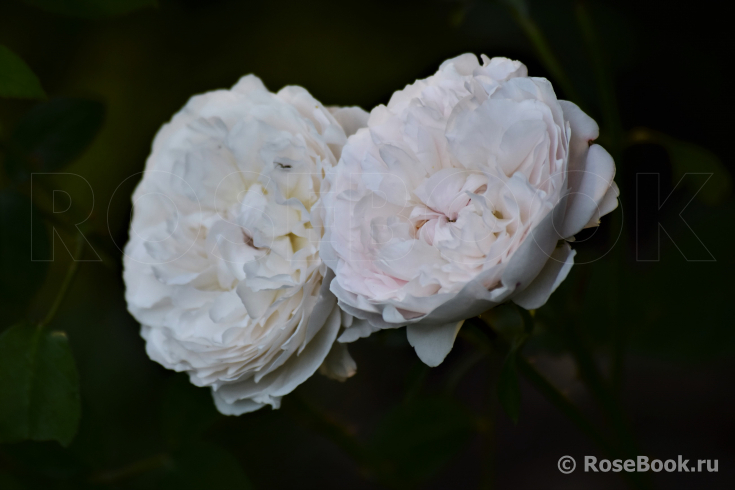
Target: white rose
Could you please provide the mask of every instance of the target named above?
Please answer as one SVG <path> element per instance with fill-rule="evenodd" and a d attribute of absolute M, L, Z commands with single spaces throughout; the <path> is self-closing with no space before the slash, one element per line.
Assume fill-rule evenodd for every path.
<path fill-rule="evenodd" d="M 613 179 L 616 166 L 604 148 L 589 143 L 598 136 L 598 125 L 573 103 L 557 100 L 549 80 L 528 77 L 525 65 L 508 59 L 482 57 L 482 66 L 474 55 L 466 54 L 444 62 L 436 74 L 394 93 L 387 106 L 379 106 L 372 110 L 367 126 L 349 139 L 338 165 L 328 175 L 332 190 L 324 197 L 328 226 L 321 245 L 322 258 L 337 275 L 330 286 L 344 311 L 366 321 L 356 322 L 338 338 L 347 343 L 381 328 L 407 327 L 407 338 L 425 364 L 438 366 L 450 350 L 463 321 L 510 299 L 528 310 L 542 306 L 571 269 L 575 253 L 564 240 L 584 228 L 598 225 L 599 218 L 616 208 L 618 191 Z"/>
<path fill-rule="evenodd" d="M 220 90 L 196 96 L 157 133 L 143 178 L 133 195 L 134 211 L 124 261 L 127 308 L 141 324 L 148 356 L 168 368 L 188 373 L 193 384 L 211 387 L 218 410 L 226 414 L 241 414 L 269 404 L 277 409 L 282 398 L 321 367 L 326 374 L 342 379 L 354 373 L 355 365 L 343 345 L 332 347 L 340 329 L 341 313 L 328 289 L 331 274 L 319 258 L 318 247 L 323 228 L 319 211 L 324 172 L 336 163 L 347 136 L 341 124 L 353 131 L 365 123 L 368 115 L 359 108 L 326 109 L 301 87 L 286 87 L 276 94 L 270 93 L 256 76 L 245 76 L 230 90 Z"/>

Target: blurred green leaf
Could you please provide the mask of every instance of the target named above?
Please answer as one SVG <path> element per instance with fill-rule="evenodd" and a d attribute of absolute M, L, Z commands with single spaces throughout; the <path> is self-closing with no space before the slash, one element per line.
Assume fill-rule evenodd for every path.
<path fill-rule="evenodd" d="M 71 16 L 87 18 L 100 18 L 124 14 L 140 9 L 159 5 L 156 0 L 24 0 L 27 4 L 32 5 L 48 12 Z"/>
<path fill-rule="evenodd" d="M 631 325 L 631 345 L 637 353 L 673 362 L 689 364 L 709 364 L 735 358 L 735 331 L 732 320 L 732 299 L 733 289 L 731 279 L 735 273 L 735 262 L 732 258 L 731 245 L 735 239 L 735 230 L 722 224 L 730 223 L 735 215 L 735 200 L 731 199 L 723 205 L 711 207 L 702 202 L 692 201 L 684 215 L 696 233 L 692 232 L 676 215 L 663 224 L 674 242 L 668 243 L 662 238 L 660 267 L 639 266 L 632 281 L 626 286 L 622 300 L 626 306 L 623 319 Z M 680 250 L 692 250 L 704 243 L 716 260 L 711 262 L 686 261 Z"/>
<path fill-rule="evenodd" d="M 517 423 L 520 415 L 521 397 L 518 377 L 516 357 L 522 342 L 515 342 L 512 347 L 507 356 L 502 367 L 498 381 L 497 390 L 499 400 L 506 414 L 512 419 L 514 423 Z"/>
<path fill-rule="evenodd" d="M 688 173 L 713 174 L 702 188 L 696 187 L 690 188 L 691 192 L 696 194 L 705 204 L 716 205 L 723 202 L 732 194 L 732 178 L 728 170 L 717 156 L 709 150 L 693 143 L 679 140 L 660 132 L 644 128 L 636 128 L 631 131 L 629 137 L 630 143 L 653 143 L 658 144 L 665 148 L 669 155 L 671 161 L 674 179 L 677 181 Z M 698 185 L 693 183 L 696 181 L 684 181 L 692 185 Z"/>
<path fill-rule="evenodd" d="M 461 3 L 455 4 L 450 13 L 449 20 L 449 25 L 452 27 L 457 28 L 461 26 L 465 19 L 467 11 L 467 6 Z"/>
<path fill-rule="evenodd" d="M 29 98 L 34 99 L 45 98 L 46 96 L 37 77 L 21 58 L 16 55 L 5 46 L 0 45 L 0 97 L 19 98 Z"/>
<path fill-rule="evenodd" d="M 512 342 L 516 339 L 524 334 L 524 320 L 519 311 L 512 303 L 504 303 L 493 308 L 481 314 L 480 317 L 483 321 L 490 325 L 495 332 L 507 341 Z"/>
<path fill-rule="evenodd" d="M 730 195 L 732 188 L 732 181 L 728 171 L 718 157 L 710 151 L 702 147 L 692 143 L 677 141 L 667 147 L 671 158 L 675 178 L 680 179 L 685 173 L 712 173 L 711 177 L 697 195 L 705 204 L 714 205 L 722 202 Z M 691 192 L 697 192 L 699 188 L 691 188 Z"/>
<path fill-rule="evenodd" d="M 473 418 L 458 402 L 448 398 L 421 398 L 401 405 L 385 417 L 376 431 L 371 444 L 371 450 L 382 462 L 379 471 L 381 477 L 401 485 L 407 485 L 429 478 L 463 448 L 471 436 L 473 429 Z"/>
<path fill-rule="evenodd" d="M 0 489 L 5 490 L 21 490 L 24 488 L 16 478 L 6 472 L 0 471 Z"/>
<path fill-rule="evenodd" d="M 500 0 L 500 3 L 503 4 L 517 12 L 524 17 L 528 17 L 529 13 L 528 3 L 524 0 Z"/>
<path fill-rule="evenodd" d="M 9 176 L 15 180 L 26 180 L 32 172 L 53 172 L 59 170 L 79 156 L 93 140 L 101 127 L 104 119 L 105 109 L 102 103 L 90 100 L 69 98 L 58 98 L 37 105 L 24 116 L 15 127 L 8 144 L 10 150 L 5 160 L 6 170 Z"/>
<path fill-rule="evenodd" d="M 0 192 L 0 312 L 0 325 L 7 325 L 18 320 L 25 310 L 26 306 L 43 282 L 47 273 L 50 256 L 50 244 L 48 235 L 42 219 L 30 199 L 16 192 L 6 189 Z"/>
<path fill-rule="evenodd" d="M 78 459 L 76 454 L 61 446 L 56 441 L 27 441 L 3 446 L 2 452 L 13 461 L 13 468 L 17 468 L 19 474 L 25 474 L 28 470 L 32 470 L 34 477 L 58 480 L 68 479 L 81 474 L 85 469 L 82 461 Z M 1 484 L 0 489 L 6 490 Z"/>
<path fill-rule="evenodd" d="M 79 378 L 66 334 L 62 332 L 48 332 L 37 326 L 28 324 L 21 324 L 10 328 L 0 335 L 0 442 L 16 442 L 28 439 L 37 440 L 55 440 L 66 446 L 73 440 L 80 418 Z"/>
<path fill-rule="evenodd" d="M 253 487 L 245 475 L 240 464 L 235 457 L 223 448 L 208 442 L 200 442 L 189 445 L 173 454 L 173 460 L 172 467 L 157 487 L 163 490 L 179 490 L 183 488 L 195 490 L 204 490 L 220 488 L 247 490 Z"/>
<path fill-rule="evenodd" d="M 535 311 L 530 311 L 516 305 L 516 309 L 521 317 L 523 321 L 524 330 L 524 334 L 531 335 L 534 329 L 535 323 L 534 317 Z"/>
<path fill-rule="evenodd" d="M 171 378 L 163 396 L 160 415 L 162 431 L 169 447 L 178 447 L 183 443 L 198 438 L 220 416 L 215 407 L 210 390 L 192 385 L 185 374 L 177 374 Z"/>
<path fill-rule="evenodd" d="M 404 402 L 407 402 L 416 397 L 420 393 L 426 382 L 426 379 L 431 369 L 425 364 L 417 359 L 413 364 L 406 374 L 405 379 L 405 389 Z"/>

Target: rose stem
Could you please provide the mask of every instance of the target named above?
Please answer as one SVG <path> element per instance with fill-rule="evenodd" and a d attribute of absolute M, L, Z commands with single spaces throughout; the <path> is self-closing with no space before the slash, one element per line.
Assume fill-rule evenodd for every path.
<path fill-rule="evenodd" d="M 517 355 L 516 361 L 518 370 L 541 395 L 559 410 L 612 459 L 618 457 L 623 458 L 628 452 L 634 457 L 636 456 L 629 451 L 617 449 L 606 439 L 575 405 L 536 369 L 524 356 Z M 507 354 L 509 346 L 486 322 L 479 318 L 472 318 L 465 323 L 479 327 L 475 330 L 483 331 L 484 335 L 473 335 L 472 331 L 465 328 L 460 331 L 463 337 L 478 345 L 486 350 L 494 350 L 503 355 Z M 649 488 L 650 484 L 641 475 L 626 473 L 622 476 L 629 478 L 632 484 L 640 488 Z M 594 391 L 585 383 L 594 396 L 598 391 Z M 620 416 L 620 422 L 612 425 L 616 427 L 624 420 Z M 601 383 L 602 391 L 606 393 Z"/>
<path fill-rule="evenodd" d="M 623 459 L 630 458 L 635 459 L 639 453 L 633 434 L 625 417 L 623 408 L 617 396 L 608 387 L 598 367 L 590 353 L 591 349 L 575 322 L 571 322 L 564 330 L 566 342 L 577 365 L 581 378 L 604 413 L 620 443 Z M 638 473 L 629 473 L 625 473 L 642 488 L 651 487 L 646 474 Z"/>
<path fill-rule="evenodd" d="M 537 56 L 553 78 L 555 82 L 559 84 L 564 92 L 567 98 L 573 101 L 582 107 L 581 100 L 573 86 L 566 75 L 560 63 L 551 49 L 548 41 L 534 20 L 528 14 L 525 8 L 517 6 L 515 2 L 505 2 L 512 16 L 527 36 L 536 51 Z"/>
<path fill-rule="evenodd" d="M 339 447 L 356 463 L 364 476 L 368 476 L 373 465 L 373 460 L 368 452 L 347 427 L 334 418 L 318 409 L 308 402 L 297 392 L 291 394 L 283 399 L 283 408 L 303 423 L 325 436 Z"/>
<path fill-rule="evenodd" d="M 38 324 L 39 328 L 43 328 L 51 322 L 55 316 L 67 293 L 70 288 L 79 266 L 79 261 L 82 255 L 84 247 L 84 239 L 81 234 L 77 238 L 75 250 L 72 257 L 72 261 L 69 267 L 57 294 L 47 314 Z"/>
<path fill-rule="evenodd" d="M 537 370 L 525 357 L 517 355 L 517 366 L 519 371 L 535 389 L 546 398 L 548 402 L 555 406 L 585 434 L 605 452 L 610 455 L 616 454 L 613 448 L 602 435 L 576 406 Z M 465 322 L 476 327 L 486 335 L 474 335 L 464 327 L 460 332 L 467 339 L 485 349 L 498 352 L 502 355 L 508 354 L 509 346 L 489 325 L 479 318 L 474 318 Z"/>
<path fill-rule="evenodd" d="M 121 482 L 135 477 L 153 470 L 173 465 L 172 459 L 167 453 L 161 453 L 139 461 L 134 462 L 124 467 L 116 469 L 102 471 L 94 473 L 89 477 L 88 482 L 94 485 L 109 485 Z"/>

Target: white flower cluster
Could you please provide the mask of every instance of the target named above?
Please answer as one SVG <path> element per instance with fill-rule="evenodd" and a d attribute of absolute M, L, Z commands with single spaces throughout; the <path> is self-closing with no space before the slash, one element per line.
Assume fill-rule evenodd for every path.
<path fill-rule="evenodd" d="M 269 404 L 273 406 L 318 370 L 335 379 L 347 379 L 357 368 L 344 345 L 380 329 L 407 326 L 408 339 L 424 362 L 435 367 L 449 353 L 463 321 L 508 300 L 530 309 L 543 305 L 571 268 L 574 254 L 566 240 L 618 206 L 614 163 L 605 150 L 591 143 L 599 134 L 596 123 L 571 102 L 558 101 L 548 80 L 528 77 L 521 62 L 467 54 L 444 62 L 436 74 L 406 87 L 369 114 L 358 108 L 326 108 L 301 87 L 287 87 L 273 95 L 254 75 L 244 77 L 233 88 L 196 96 L 158 132 L 141 182 L 133 195 L 134 213 L 124 259 L 127 307 L 140 323 L 150 357 L 170 369 L 187 372 L 195 385 L 211 387 L 218 410 L 226 414 L 241 414 Z"/>

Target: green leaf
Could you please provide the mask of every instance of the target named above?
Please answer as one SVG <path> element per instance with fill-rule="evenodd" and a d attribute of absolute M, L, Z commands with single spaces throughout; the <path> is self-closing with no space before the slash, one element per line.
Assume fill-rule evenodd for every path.
<path fill-rule="evenodd" d="M 28 441 L 4 445 L 1 452 L 13 462 L 13 468 L 20 468 L 32 469 L 34 477 L 60 480 L 69 479 L 82 474 L 87 475 L 88 469 L 83 461 L 77 458 L 81 455 L 75 451 L 70 451 L 54 441 Z M 5 490 L 1 483 L 0 489 Z"/>
<path fill-rule="evenodd" d="M 517 353 L 522 345 L 522 342 L 516 342 L 509 352 L 503 364 L 497 386 L 497 392 L 500 403 L 507 415 L 512 419 L 514 423 L 517 423 L 520 415 L 521 399 L 517 368 Z"/>
<path fill-rule="evenodd" d="M 677 181 L 688 173 L 696 173 L 713 174 L 700 190 L 698 186 L 689 190 L 694 193 L 699 191 L 696 196 L 709 205 L 715 205 L 724 201 L 732 193 L 732 180 L 728 170 L 714 153 L 696 144 L 674 140 L 666 147 L 670 155 L 674 177 Z"/>
<path fill-rule="evenodd" d="M 535 323 L 532 312 L 521 307 L 516 305 L 516 309 L 521 317 L 523 322 L 524 332 L 525 335 L 531 335 L 533 331 Z"/>
<path fill-rule="evenodd" d="M 660 145 L 665 148 L 669 155 L 675 180 L 681 179 L 686 173 L 713 174 L 700 190 L 701 183 L 690 180 L 684 182 L 688 185 L 694 186 L 689 190 L 706 204 L 714 205 L 724 202 L 732 192 L 732 178 L 728 170 L 717 156 L 709 150 L 693 143 L 679 140 L 660 132 L 645 128 L 634 128 L 629 135 L 629 143 L 652 143 Z"/>
<path fill-rule="evenodd" d="M 73 440 L 80 418 L 79 378 L 66 334 L 62 332 L 48 332 L 35 325 L 21 324 L 10 328 L 0 335 L 0 442 L 16 442 L 29 439 L 36 440 L 55 440 L 66 446 Z"/>
<path fill-rule="evenodd" d="M 523 17 L 528 17 L 529 13 L 528 3 L 524 0 L 501 0 L 501 2 L 511 9 L 516 12 Z"/>
<path fill-rule="evenodd" d="M 157 6 L 157 0 L 24 0 L 27 4 L 32 5 L 48 12 L 53 13 L 77 17 L 90 18 L 101 18 L 125 14 L 143 8 Z"/>
<path fill-rule="evenodd" d="M 37 77 L 25 63 L 21 58 L 16 55 L 5 46 L 0 45 L 0 97 L 37 99 L 47 97 L 44 92 Z"/>
<path fill-rule="evenodd" d="M 495 332 L 507 341 L 512 342 L 524 334 L 524 319 L 520 313 L 520 308 L 516 308 L 514 304 L 510 303 L 503 303 L 481 314 L 480 317 L 483 321 L 490 325 Z"/>
<path fill-rule="evenodd" d="M 5 161 L 7 174 L 12 178 L 19 181 L 27 179 L 32 172 L 53 172 L 61 169 L 80 155 L 92 141 L 102 126 L 105 112 L 104 105 L 99 102 L 84 99 L 58 98 L 37 105 L 22 118 L 14 129 L 8 144 L 10 151 Z"/>
<path fill-rule="evenodd" d="M 0 471 L 0 489 L 7 490 L 21 490 L 24 488 L 17 479 L 10 474 L 2 471 Z"/>
<path fill-rule="evenodd" d="M 396 408 L 385 417 L 376 431 L 370 446 L 371 452 L 381 459 L 381 464 L 378 469 L 380 478 L 403 486 L 429 478 L 462 449 L 471 437 L 473 429 L 473 419 L 466 409 L 450 398 L 423 398 L 413 400 Z"/>
<path fill-rule="evenodd" d="M 7 325 L 16 321 L 24 313 L 28 303 L 46 278 L 50 257 L 50 242 L 43 220 L 29 199 L 22 194 L 6 189 L 0 192 L 0 312 L 0 325 Z"/>
<path fill-rule="evenodd" d="M 179 490 L 183 488 L 198 490 L 222 488 L 228 488 L 240 490 L 248 490 L 253 487 L 245 475 L 239 462 L 231 453 L 216 445 L 205 442 L 199 442 L 188 446 L 173 454 L 172 467 L 157 487 L 163 490 Z"/>
<path fill-rule="evenodd" d="M 169 447 L 175 448 L 202 435 L 220 416 L 215 407 L 210 390 L 192 385 L 186 374 L 177 374 L 172 377 L 164 392 L 160 413 L 162 431 Z"/>
<path fill-rule="evenodd" d="M 625 307 L 620 320 L 628 325 L 631 348 L 636 354 L 689 366 L 709 366 L 735 358 L 735 330 L 733 326 L 732 298 L 733 294 L 732 278 L 735 274 L 735 262 L 732 258 L 732 245 L 735 241 L 735 230 L 729 224 L 735 215 L 735 198 L 719 206 L 712 207 L 695 200 L 687 208 L 685 216 L 695 233 L 675 215 L 663 226 L 676 242 L 666 243 L 667 238 L 662 233 L 660 265 L 628 271 L 620 302 Z M 679 250 L 694 250 L 702 243 L 715 258 L 716 262 L 688 262 Z M 676 234 L 676 224 L 683 233 Z M 696 287 L 682 287 L 682 284 L 691 285 Z"/>

